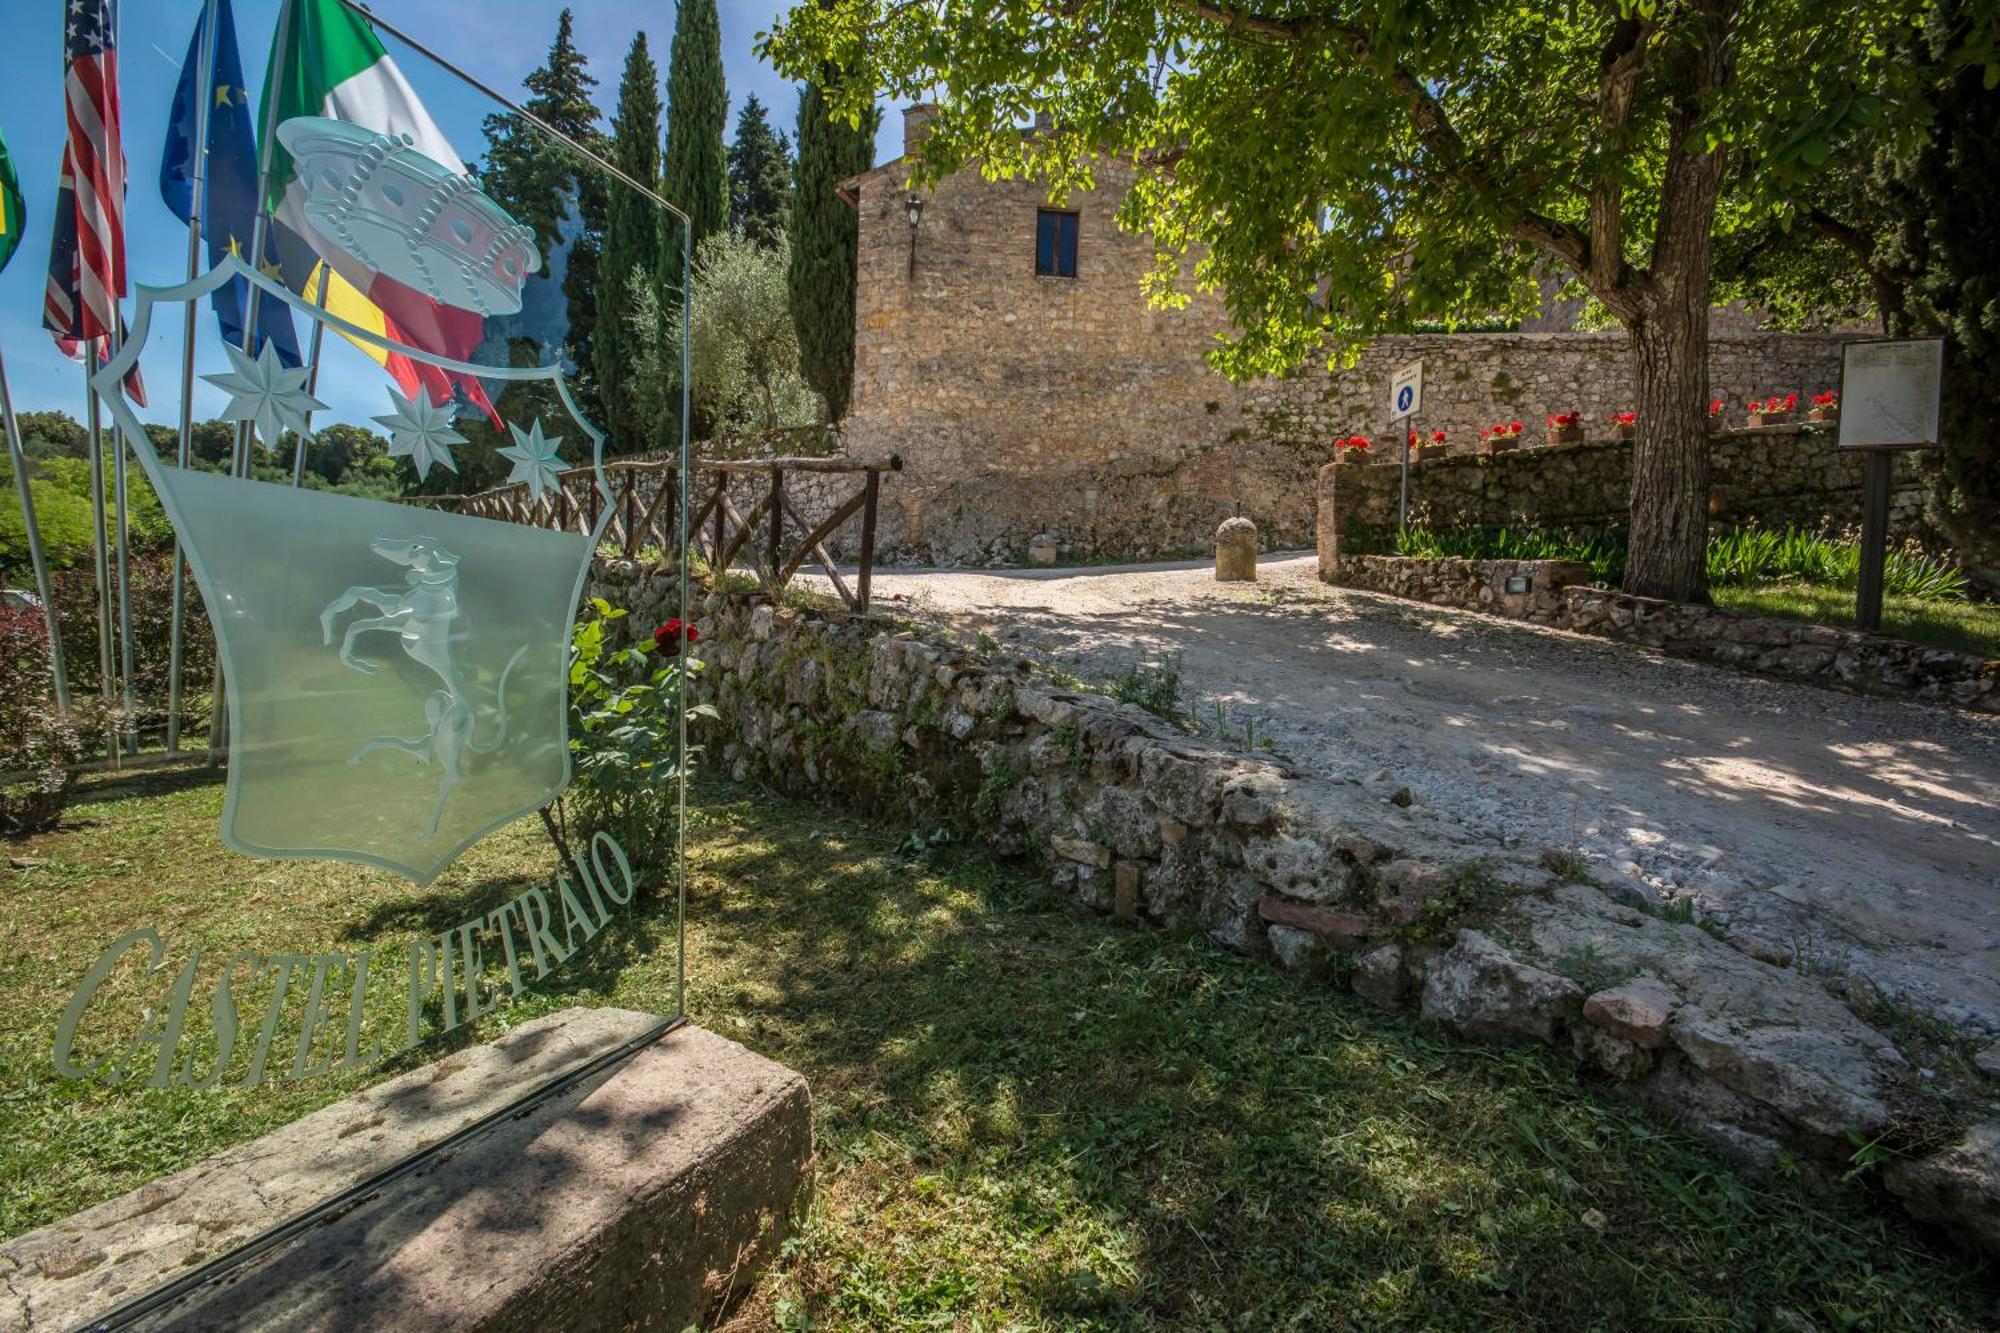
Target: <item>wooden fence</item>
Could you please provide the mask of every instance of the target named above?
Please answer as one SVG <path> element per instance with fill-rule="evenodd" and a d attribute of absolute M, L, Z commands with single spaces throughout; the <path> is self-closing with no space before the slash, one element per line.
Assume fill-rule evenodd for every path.
<path fill-rule="evenodd" d="M 808 560 L 814 562 L 850 608 L 865 614 L 869 605 L 882 474 L 902 470 L 899 456 L 880 460 L 812 457 L 696 461 L 690 504 L 690 547 L 718 574 L 746 558 L 765 592 L 776 595 Z M 604 464 L 612 511 L 602 539 L 635 561 L 651 548 L 664 569 L 680 548 L 677 531 L 681 482 L 677 460 L 629 459 Z M 432 497 L 427 501 L 462 514 L 585 534 L 594 531 L 606 502 L 589 467 L 562 472 L 560 488 L 537 497 L 518 483 L 468 496 Z M 824 516 L 813 526 L 787 491 L 786 476 L 806 473 L 852 477 L 853 493 L 834 496 Z M 827 548 L 827 541 L 858 516 L 860 527 L 854 584 L 851 588 Z"/>

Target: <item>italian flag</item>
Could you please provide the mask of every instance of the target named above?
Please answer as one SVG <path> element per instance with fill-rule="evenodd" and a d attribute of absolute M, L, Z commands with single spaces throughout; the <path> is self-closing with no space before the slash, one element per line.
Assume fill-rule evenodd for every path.
<path fill-rule="evenodd" d="M 350 122 L 388 136 L 408 135 L 413 149 L 461 175 L 465 166 L 367 22 L 336 0 L 287 0 L 289 23 L 281 18 L 261 103 L 260 124 L 280 125 L 297 116 L 317 116 Z M 274 137 L 265 205 L 274 218 L 285 281 L 294 291 L 316 296 L 322 270 L 327 270 L 326 308 L 331 314 L 397 342 L 456 360 L 467 360 L 483 339 L 483 317 L 445 304 L 339 254 L 330 264 L 315 255 L 305 214 L 306 189 L 293 156 Z M 503 424 L 478 381 L 363 342 L 354 344 L 384 368 L 410 397 L 423 385 L 440 406 L 460 393 L 498 428 Z M 276 121 L 267 118 L 275 86 L 277 101 Z"/>

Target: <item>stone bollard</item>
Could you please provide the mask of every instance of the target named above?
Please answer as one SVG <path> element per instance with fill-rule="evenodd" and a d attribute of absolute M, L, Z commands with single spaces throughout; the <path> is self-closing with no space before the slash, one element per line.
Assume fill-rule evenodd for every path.
<path fill-rule="evenodd" d="M 1215 575 L 1216 581 L 1255 581 L 1258 549 L 1258 530 L 1252 521 L 1237 515 L 1226 520 L 1217 528 Z"/>
<path fill-rule="evenodd" d="M 1028 547 L 1028 555 L 1031 563 L 1040 566 L 1051 566 L 1057 561 L 1059 550 L 1056 538 L 1048 533 L 1040 533 L 1031 538 Z"/>

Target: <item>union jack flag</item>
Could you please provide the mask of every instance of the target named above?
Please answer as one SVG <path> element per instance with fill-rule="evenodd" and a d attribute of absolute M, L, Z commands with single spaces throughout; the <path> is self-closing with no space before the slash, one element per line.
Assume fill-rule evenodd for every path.
<path fill-rule="evenodd" d="M 116 53 L 115 0 L 67 0 L 65 7 L 65 90 L 67 127 L 45 297 L 44 322 L 65 354 L 78 358 L 83 344 L 94 344 L 100 361 L 109 359 L 113 342 L 125 333 L 120 301 L 127 291 L 123 222 L 126 170 L 121 138 Z M 136 364 L 126 380 L 127 394 L 143 406 L 145 399 Z"/>

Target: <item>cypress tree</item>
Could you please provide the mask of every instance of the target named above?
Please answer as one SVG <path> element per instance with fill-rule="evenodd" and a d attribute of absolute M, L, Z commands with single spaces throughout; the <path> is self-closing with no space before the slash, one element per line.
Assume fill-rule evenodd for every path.
<path fill-rule="evenodd" d="M 728 216 L 728 187 L 724 135 L 727 101 L 716 0 L 681 0 L 676 18 L 667 88 L 667 123 L 663 195 L 689 215 L 692 247 L 726 228 Z"/>
<path fill-rule="evenodd" d="M 646 448 L 651 433 L 633 399 L 630 386 L 635 362 L 625 318 L 635 305 L 638 285 L 653 283 L 664 260 L 661 211 L 651 202 L 614 180 L 610 190 L 597 300 L 607 319 L 594 339 L 593 356 L 599 394 L 614 447 L 621 453 Z M 644 32 L 636 34 L 624 64 L 613 127 L 611 161 L 633 179 L 648 184 L 659 179 L 662 106 L 657 73 Z"/>
<path fill-rule="evenodd" d="M 751 93 L 740 110 L 734 140 L 728 153 L 730 227 L 757 245 L 774 246 L 784 234 L 792 184 L 792 166 L 789 142 L 783 134 L 772 131 L 764 105 Z"/>
<path fill-rule="evenodd" d="M 797 124 L 798 160 L 790 210 L 789 302 L 801 353 L 801 369 L 808 383 L 821 394 L 833 421 L 846 415 L 851 394 L 854 356 L 854 313 L 859 219 L 854 209 L 836 194 L 838 183 L 871 167 L 876 116 L 871 115 L 858 127 L 830 119 L 818 84 L 808 84 L 801 92 Z"/>
<path fill-rule="evenodd" d="M 603 419 L 595 399 L 591 339 L 597 323 L 597 284 L 609 196 L 606 177 L 524 119 L 508 112 L 487 116 L 483 127 L 490 143 L 487 159 L 480 173 L 482 187 L 516 219 L 533 230 L 544 262 L 568 240 L 567 266 L 563 282 L 569 324 L 563 355 L 580 369 L 579 396 L 588 412 Z M 599 126 L 600 115 L 590 95 L 598 80 L 588 73 L 586 57 L 574 45 L 572 11 L 563 9 L 547 61 L 524 79 L 529 95 L 523 106 L 543 121 L 590 150 L 603 154 L 609 146 Z"/>

